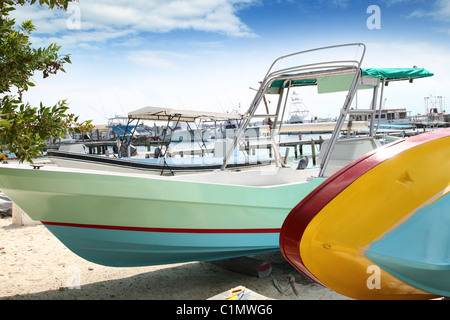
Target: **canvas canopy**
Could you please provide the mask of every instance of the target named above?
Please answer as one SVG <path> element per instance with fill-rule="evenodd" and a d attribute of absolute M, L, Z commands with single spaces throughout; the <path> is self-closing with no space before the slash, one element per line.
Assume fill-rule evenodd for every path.
<path fill-rule="evenodd" d="M 430 77 L 434 75 L 434 74 L 427 70 L 423 68 L 362 68 L 361 71 L 363 76 L 378 77 L 376 78 L 384 79 L 392 81 L 399 80 L 407 80 L 421 78 Z"/>
<path fill-rule="evenodd" d="M 218 121 L 233 120 L 238 120 L 243 118 L 243 115 L 236 113 L 225 113 L 202 111 L 186 110 L 172 109 L 174 108 L 153 107 L 149 106 L 128 113 L 128 118 L 131 119 L 152 120 L 157 121 L 171 121 L 190 122 L 194 122 L 198 119 L 203 120 L 214 120 Z"/>
<path fill-rule="evenodd" d="M 305 86 L 309 86 L 313 85 L 318 87 L 318 93 L 322 93 L 343 91 L 347 91 L 354 76 L 355 69 L 351 68 L 344 68 L 340 69 L 330 70 L 326 72 L 321 71 L 294 75 L 288 75 L 281 77 L 282 79 L 273 81 L 266 92 L 269 93 L 278 93 L 279 88 L 285 83 L 286 88 L 289 84 L 294 87 Z M 409 80 L 420 78 L 430 77 L 434 75 L 433 73 L 423 68 L 361 68 L 361 73 L 364 78 L 371 78 L 390 81 Z M 290 82 L 285 82 L 284 78 L 291 79 Z M 365 88 L 362 85 L 360 89 Z"/>

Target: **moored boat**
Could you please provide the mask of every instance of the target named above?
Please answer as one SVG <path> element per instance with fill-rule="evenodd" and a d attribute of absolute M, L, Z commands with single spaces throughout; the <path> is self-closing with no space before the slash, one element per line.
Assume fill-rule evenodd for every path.
<path fill-rule="evenodd" d="M 180 174 L 206 172 L 220 169 L 223 163 L 223 154 L 230 139 L 216 139 L 208 142 L 209 146 L 214 143 L 213 147 L 207 147 L 207 141 L 202 134 L 197 134 L 203 130 L 196 129 L 196 131 L 189 129 L 201 126 L 200 121 L 208 121 L 221 122 L 242 120 L 243 115 L 232 113 L 224 113 L 175 109 L 158 107 L 145 107 L 129 112 L 128 117 L 128 125 L 133 128 L 139 127 L 130 123 L 147 120 L 160 121 L 166 122 L 169 133 L 163 136 L 158 147 L 152 152 L 144 153 L 144 156 L 131 156 L 132 152 L 127 152 L 129 142 L 133 136 L 134 130 L 129 131 L 127 126 L 124 127 L 129 134 L 129 138 L 123 137 L 120 145 L 118 154 L 109 156 L 90 154 L 86 152 L 75 152 L 68 150 L 49 150 L 47 154 L 49 159 L 60 167 L 68 167 L 84 169 L 91 169 L 122 172 L 143 172 L 153 174 Z M 239 170 L 255 167 L 270 165 L 274 160 L 267 155 L 256 154 L 252 155 L 245 151 L 236 149 L 227 168 Z M 188 148 L 179 152 L 182 156 L 176 157 L 171 155 L 172 145 L 180 145 L 179 138 L 184 137 L 182 144 Z M 181 123 L 186 123 L 186 130 L 175 136 L 175 128 Z M 193 152 L 201 154 L 199 156 L 190 156 Z M 250 135 L 254 130 L 250 129 L 246 131 Z M 171 122 L 176 123 L 171 126 Z"/>
<path fill-rule="evenodd" d="M 188 174 L 212 171 L 220 169 L 223 163 L 223 157 L 212 156 L 186 157 L 157 157 L 127 157 L 121 158 L 109 156 L 63 151 L 48 151 L 48 158 L 60 167 L 65 167 L 92 170 L 98 170 L 118 172 L 138 172 L 154 174 Z M 268 156 L 260 155 L 236 155 L 229 165 L 229 169 L 241 170 L 261 166 L 267 166 L 273 163 L 273 159 Z"/>

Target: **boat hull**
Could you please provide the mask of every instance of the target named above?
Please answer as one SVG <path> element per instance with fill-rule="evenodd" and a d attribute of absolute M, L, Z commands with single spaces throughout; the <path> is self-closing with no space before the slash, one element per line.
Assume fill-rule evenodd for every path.
<path fill-rule="evenodd" d="M 59 224 L 44 222 L 45 226 L 72 251 L 87 260 L 103 265 L 120 267 L 159 265 L 190 261 L 208 261 L 250 255 L 279 250 L 278 246 L 273 246 L 278 242 L 279 234 L 279 228 L 258 230 L 253 229 L 245 230 L 180 230 L 147 228 L 131 228 L 65 224 Z"/>
<path fill-rule="evenodd" d="M 207 261 L 279 250 L 279 232 L 284 219 L 300 197 L 305 196 L 324 180 L 315 178 L 307 182 L 282 185 L 262 186 L 237 185 L 227 182 L 230 178 L 243 176 L 242 180 L 249 180 L 252 171 L 205 173 L 202 181 L 195 181 L 197 175 L 163 177 L 144 174 L 125 174 L 52 167 L 38 169 L 1 166 L 0 171 L 0 189 L 33 219 L 40 221 L 73 252 L 90 261 L 109 266 L 139 266 L 194 261 Z M 263 175 L 257 179 L 275 181 L 277 176 Z M 220 178 L 218 183 L 205 182 L 215 178 Z M 288 176 L 295 172 L 289 168 Z"/>
<path fill-rule="evenodd" d="M 341 294 L 358 299 L 429 299 L 433 297 L 450 295 L 450 245 L 449 215 L 450 167 L 450 129 L 443 129 L 393 143 L 368 154 L 337 172 L 298 204 L 290 213 L 284 222 L 280 236 L 280 247 L 286 259 L 301 272 L 318 282 Z"/>

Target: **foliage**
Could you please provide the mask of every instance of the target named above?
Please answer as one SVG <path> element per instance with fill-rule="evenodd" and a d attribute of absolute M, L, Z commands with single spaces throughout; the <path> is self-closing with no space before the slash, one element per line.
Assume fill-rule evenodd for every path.
<path fill-rule="evenodd" d="M 32 158 L 40 155 L 40 150 L 46 145 L 45 141 L 53 137 L 64 136 L 69 128 L 78 131 L 82 129 L 91 130 L 92 126 L 89 120 L 81 124 L 77 122 L 78 118 L 71 114 L 66 114 L 68 107 L 66 100 L 62 100 L 52 107 L 46 107 L 41 103 L 38 108 L 22 102 L 22 93 L 34 85 L 32 78 L 36 72 L 41 72 L 44 78 L 61 71 L 65 73 L 64 64 L 71 63 L 69 55 L 59 55 L 60 46 L 53 44 L 43 48 L 33 48 L 28 36 L 36 29 L 31 21 L 24 21 L 20 26 L 16 26 L 15 19 L 10 18 L 9 13 L 19 5 L 32 5 L 37 2 L 41 5 L 46 5 L 50 8 L 66 9 L 71 0 L 0 0 L 0 92 L 3 96 L 0 101 L 0 141 L 2 148 L 6 148 L 15 153 L 21 162 L 26 161 L 32 162 Z M 12 89 L 17 89 L 17 97 L 11 93 Z"/>
<path fill-rule="evenodd" d="M 39 108 L 25 104 L 18 100 L 11 100 L 11 96 L 5 96 L 1 101 L 2 111 L 1 118 L 3 122 L 4 130 L 0 130 L 0 136 L 3 141 L 8 141 L 15 142 L 8 145 L 8 150 L 16 154 L 20 161 L 25 161 L 32 162 L 32 158 L 41 155 L 41 149 L 47 147 L 45 142 L 61 135 L 65 135 L 66 131 L 71 130 L 78 132 L 91 131 L 91 127 L 90 120 L 80 125 L 76 116 L 72 114 L 66 114 L 68 107 L 66 101 L 62 100 L 52 107 L 46 107 L 40 104 Z"/>

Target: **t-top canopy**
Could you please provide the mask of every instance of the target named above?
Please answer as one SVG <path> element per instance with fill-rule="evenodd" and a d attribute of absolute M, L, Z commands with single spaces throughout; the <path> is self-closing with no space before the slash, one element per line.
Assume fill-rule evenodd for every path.
<path fill-rule="evenodd" d="M 361 68 L 361 75 L 369 77 L 378 78 L 391 81 L 406 80 L 429 77 L 433 76 L 433 73 L 423 68 Z M 276 80 L 271 83 L 270 88 L 280 88 L 286 79 L 292 79 L 290 83 L 291 86 L 303 86 L 318 85 L 318 79 L 325 77 L 330 77 L 341 76 L 347 74 L 355 73 L 354 68 L 342 68 L 340 69 L 330 70 L 326 72 L 322 71 L 293 75 L 283 75 L 280 80 Z M 287 87 L 290 84 L 286 83 Z M 269 90 L 269 92 L 273 90 Z"/>
<path fill-rule="evenodd" d="M 407 80 L 421 78 L 430 77 L 434 75 L 434 74 L 427 70 L 423 68 L 362 68 L 361 70 L 363 76 L 367 76 L 376 77 L 382 79 L 394 81 L 397 80 Z"/>
<path fill-rule="evenodd" d="M 215 120 L 219 121 L 232 120 L 238 120 L 243 118 L 243 115 L 236 113 L 224 113 L 203 111 L 185 110 L 174 109 L 170 108 L 156 107 L 145 107 L 128 113 L 128 118 L 131 119 L 152 120 L 157 121 L 169 121 L 194 122 L 198 119 L 205 120 Z"/>

